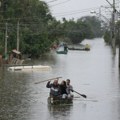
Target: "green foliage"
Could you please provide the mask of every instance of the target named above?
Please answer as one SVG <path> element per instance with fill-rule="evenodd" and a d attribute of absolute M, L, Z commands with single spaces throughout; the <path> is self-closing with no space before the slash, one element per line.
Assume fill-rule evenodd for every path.
<path fill-rule="evenodd" d="M 49 9 L 46 3 L 42 1 L 36 0 L 4 0 L 3 2 L 2 0 L 2 5 L 0 9 L 3 12 L 0 12 L 0 21 L 2 25 L 4 28 L 2 31 L 3 33 L 5 32 L 5 23 L 8 23 L 8 30 L 7 28 L 8 36 L 8 51 L 12 51 L 11 50 L 16 48 L 17 32 L 17 26 L 18 20 L 20 25 L 19 24 L 20 44 L 20 51 L 21 51 L 26 54 L 30 54 L 33 56 L 38 56 L 49 50 L 50 46 L 51 46 L 50 41 L 49 39 L 48 41 L 49 36 L 47 28 L 48 21 L 51 19 L 52 19 Z M 3 41 L 0 42 L 2 43 L 4 47 L 4 45 Z M 2 39 L 4 36 L 4 34 L 3 35 L 2 33 Z"/>
<path fill-rule="evenodd" d="M 90 16 L 85 16 L 87 17 L 82 17 L 80 20 L 84 21 L 87 25 L 88 26 L 90 27 L 93 34 L 92 38 L 93 37 L 101 37 L 103 33 L 101 29 L 101 22 L 97 17 L 93 16 L 92 17 Z"/>
<path fill-rule="evenodd" d="M 116 45 L 120 45 L 120 19 L 118 22 L 117 20 L 116 27 Z"/>
<path fill-rule="evenodd" d="M 4 44 L 5 28 L 5 24 L 8 23 L 8 30 L 7 28 L 8 36 L 8 51 L 12 51 L 11 50 L 16 48 L 17 40 L 17 32 L 18 28 L 17 25 L 19 22 L 19 27 L 20 51 L 24 54 L 30 54 L 34 57 L 38 57 L 48 51 L 54 42 L 58 43 L 60 39 L 61 40 L 67 40 L 75 44 L 79 43 L 85 39 L 85 38 L 89 38 L 98 37 L 101 35 L 100 22 L 97 18 L 93 17 L 84 17 L 76 21 L 72 20 L 66 20 L 64 17 L 62 23 L 61 21 L 57 21 L 51 14 L 48 6 L 45 2 L 38 0 L 1 0 L 0 15 L 0 21 L 1 25 L 0 34 L 0 51 L 4 52 Z"/>
<path fill-rule="evenodd" d="M 64 29 L 64 33 L 65 37 L 69 38 L 70 40 L 73 44 L 77 44 L 81 42 L 85 39 L 87 38 L 90 39 L 94 37 L 98 37 L 94 34 L 93 28 L 94 30 L 95 23 L 94 26 L 92 22 L 98 21 L 96 18 L 94 21 L 89 21 L 93 18 L 89 17 L 83 17 L 83 18 L 76 20 L 78 21 L 71 20 L 67 21 L 64 17 L 63 19 L 63 23 L 62 25 Z M 99 22 L 101 21 L 98 22 L 100 26 L 100 24 Z M 98 34 L 98 31 L 97 32 Z"/>
<path fill-rule="evenodd" d="M 83 30 L 82 32 L 83 29 L 82 28 L 83 24 L 81 23 L 76 23 L 73 21 L 69 21 L 67 26 L 67 30 L 65 31 L 67 31 L 67 35 L 73 44 L 75 44 L 79 43 L 85 38 L 85 34 Z"/>
<path fill-rule="evenodd" d="M 110 45 L 111 43 L 111 35 L 110 31 L 106 30 L 105 34 L 104 35 L 104 39 L 106 43 Z"/>
<path fill-rule="evenodd" d="M 117 46 L 118 45 L 120 44 L 120 21 L 117 21 L 115 27 L 115 36 L 116 42 L 115 40 Z M 105 34 L 104 35 L 104 39 L 106 43 L 112 45 L 112 31 L 110 30 L 106 30 Z"/>
<path fill-rule="evenodd" d="M 4 51 L 4 40 L 3 35 L 4 37 L 4 33 L 2 33 L 1 29 L 0 31 L 0 53 L 1 55 Z"/>
<path fill-rule="evenodd" d="M 39 35 L 33 34 L 28 35 L 30 36 L 24 36 L 27 38 L 23 38 L 26 40 L 24 42 L 26 43 L 22 43 L 23 47 L 23 48 L 22 52 L 26 54 L 31 54 L 32 57 L 39 57 L 40 54 L 43 54 L 48 51 L 50 46 L 49 47 L 50 43 L 48 42 L 51 42 L 47 39 L 49 38 L 45 36 L 48 36 L 44 33 L 40 34 L 41 35 L 37 34 Z"/>

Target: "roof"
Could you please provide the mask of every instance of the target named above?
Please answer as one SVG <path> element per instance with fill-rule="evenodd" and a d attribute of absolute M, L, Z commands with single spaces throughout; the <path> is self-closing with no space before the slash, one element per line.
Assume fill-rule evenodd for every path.
<path fill-rule="evenodd" d="M 17 49 L 14 49 L 11 51 L 17 54 L 21 54 L 21 52 L 16 50 Z"/>

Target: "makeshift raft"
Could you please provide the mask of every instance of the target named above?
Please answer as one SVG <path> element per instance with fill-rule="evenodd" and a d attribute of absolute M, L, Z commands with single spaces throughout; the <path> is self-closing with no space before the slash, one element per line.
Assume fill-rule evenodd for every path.
<path fill-rule="evenodd" d="M 58 97 L 53 97 L 55 98 L 51 97 L 48 97 L 48 104 L 51 105 L 62 105 L 66 104 L 64 105 L 68 104 L 72 104 L 73 102 L 73 97 L 69 98 L 63 98 L 65 99 Z"/>

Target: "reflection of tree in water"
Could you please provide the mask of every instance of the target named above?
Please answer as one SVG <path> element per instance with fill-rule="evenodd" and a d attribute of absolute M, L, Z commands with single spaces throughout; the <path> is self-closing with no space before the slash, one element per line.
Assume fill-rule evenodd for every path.
<path fill-rule="evenodd" d="M 57 60 L 56 57 L 54 53 L 54 51 L 50 53 L 45 55 L 40 56 L 39 59 L 26 60 L 25 62 L 27 62 L 27 64 L 41 64 L 39 63 L 44 64 L 46 63 L 47 65 L 48 63 L 51 64 L 49 63 L 54 64 L 58 61 Z"/>
<path fill-rule="evenodd" d="M 62 115 L 63 117 L 66 116 L 70 115 L 71 111 L 73 108 L 73 104 L 67 104 L 69 105 L 65 104 L 67 105 L 58 105 L 52 106 L 48 106 L 49 112 L 51 116 L 51 117 L 58 118 L 60 117 L 62 120 Z"/>

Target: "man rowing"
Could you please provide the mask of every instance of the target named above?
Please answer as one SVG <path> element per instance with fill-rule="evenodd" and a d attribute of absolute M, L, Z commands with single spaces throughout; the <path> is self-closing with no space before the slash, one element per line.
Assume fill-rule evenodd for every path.
<path fill-rule="evenodd" d="M 58 79 L 55 79 L 53 83 L 52 82 L 51 84 L 49 80 L 46 86 L 48 88 L 50 88 L 50 97 L 58 97 L 60 94 L 59 86 L 58 81 Z"/>

